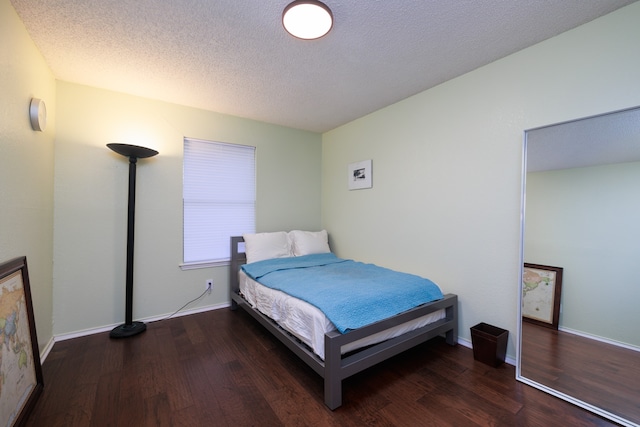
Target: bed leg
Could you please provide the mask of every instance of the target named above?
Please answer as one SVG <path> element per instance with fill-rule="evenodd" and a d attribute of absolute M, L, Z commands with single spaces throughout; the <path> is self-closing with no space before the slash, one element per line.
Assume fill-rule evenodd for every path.
<path fill-rule="evenodd" d="M 342 405 L 342 381 L 340 373 L 341 363 L 341 349 L 339 345 L 337 348 L 332 348 L 330 338 L 325 334 L 325 353 L 324 390 L 324 395 L 325 403 L 332 411 Z"/>
<path fill-rule="evenodd" d="M 453 320 L 454 324 L 452 329 L 446 332 L 445 336 L 447 344 L 452 345 L 456 345 L 458 341 L 458 323 L 457 321 L 458 317 L 457 308 L 458 310 L 457 303 L 457 296 L 450 306 L 445 308 L 446 318 L 449 320 Z"/>
<path fill-rule="evenodd" d="M 446 342 L 447 344 L 452 346 L 456 345 L 458 341 L 457 337 L 457 333 L 452 329 L 452 330 L 447 331 L 445 336 Z"/>
<path fill-rule="evenodd" d="M 236 311 L 238 307 L 238 305 L 236 301 L 232 299 L 231 302 L 230 308 L 232 311 Z"/>

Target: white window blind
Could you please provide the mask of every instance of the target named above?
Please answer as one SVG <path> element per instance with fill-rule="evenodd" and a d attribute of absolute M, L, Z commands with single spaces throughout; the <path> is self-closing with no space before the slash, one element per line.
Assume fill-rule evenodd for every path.
<path fill-rule="evenodd" d="M 220 263 L 230 260 L 230 236 L 255 232 L 255 147 L 184 138 L 183 189 L 184 229 L 184 265 Z"/>

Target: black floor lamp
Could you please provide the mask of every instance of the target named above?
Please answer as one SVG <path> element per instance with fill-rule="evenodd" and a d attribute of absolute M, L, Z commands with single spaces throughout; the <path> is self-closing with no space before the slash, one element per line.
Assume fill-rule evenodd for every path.
<path fill-rule="evenodd" d="M 111 143 L 106 146 L 120 155 L 129 157 L 129 176 L 128 201 L 127 253 L 126 272 L 126 302 L 125 323 L 114 328 L 110 333 L 110 337 L 115 338 L 122 338 L 132 336 L 140 333 L 146 330 L 146 324 L 142 322 L 132 322 L 133 277 L 134 237 L 135 213 L 136 171 L 137 158 L 146 158 L 154 156 L 159 153 L 155 150 L 135 145 Z"/>

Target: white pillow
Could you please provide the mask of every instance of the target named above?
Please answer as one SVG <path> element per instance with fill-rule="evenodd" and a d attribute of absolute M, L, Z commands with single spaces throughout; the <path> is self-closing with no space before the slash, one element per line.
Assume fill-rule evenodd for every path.
<path fill-rule="evenodd" d="M 289 232 L 289 236 L 291 241 L 293 256 L 301 256 L 310 254 L 325 253 L 331 252 L 328 243 L 328 234 L 326 230 L 315 232 L 294 230 Z"/>
<path fill-rule="evenodd" d="M 255 262 L 267 259 L 287 257 L 291 257 L 291 248 L 287 232 L 270 232 L 268 233 L 243 234 L 247 263 Z"/>

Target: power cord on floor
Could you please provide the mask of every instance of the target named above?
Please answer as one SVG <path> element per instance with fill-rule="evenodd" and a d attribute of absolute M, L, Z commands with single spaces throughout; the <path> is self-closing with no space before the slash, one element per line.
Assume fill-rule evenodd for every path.
<path fill-rule="evenodd" d="M 202 298 L 206 294 L 211 292 L 211 287 L 208 287 L 204 292 L 197 297 L 190 301 L 185 304 L 174 312 L 168 316 L 161 319 L 159 320 L 166 320 L 171 318 L 189 305 L 197 301 Z"/>

